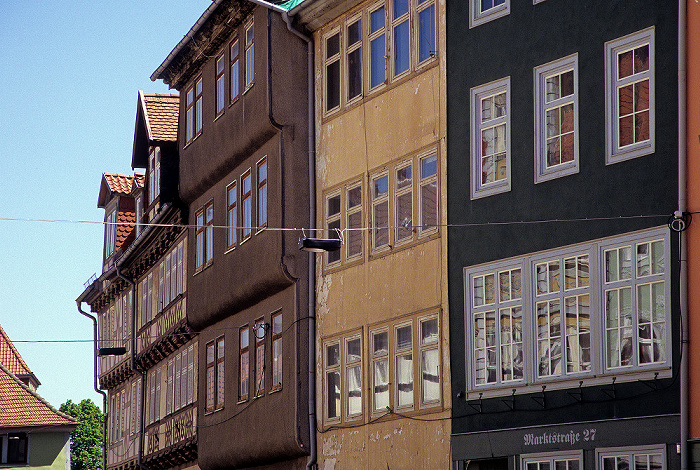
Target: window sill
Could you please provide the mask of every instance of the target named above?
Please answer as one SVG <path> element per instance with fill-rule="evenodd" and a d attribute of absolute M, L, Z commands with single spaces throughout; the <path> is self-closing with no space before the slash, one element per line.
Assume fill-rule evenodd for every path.
<path fill-rule="evenodd" d="M 672 368 L 666 365 L 647 369 L 637 369 L 633 371 L 625 371 L 621 370 L 616 373 L 612 373 L 584 376 L 580 375 L 567 378 L 558 378 L 544 379 L 531 383 L 522 382 L 518 383 L 494 385 L 490 386 L 474 387 L 466 392 L 466 400 L 485 398 L 500 397 L 533 393 L 540 393 L 546 391 L 569 389 L 576 389 L 583 387 L 610 385 L 616 384 L 672 378 Z"/>

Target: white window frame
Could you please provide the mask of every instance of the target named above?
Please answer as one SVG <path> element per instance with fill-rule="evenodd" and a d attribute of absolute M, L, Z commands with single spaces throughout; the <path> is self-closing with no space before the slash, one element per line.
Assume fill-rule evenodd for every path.
<path fill-rule="evenodd" d="M 574 54 L 535 68 L 534 73 L 534 89 L 535 111 L 534 115 L 535 129 L 535 183 L 539 183 L 579 172 L 579 123 L 578 82 L 578 54 Z M 559 108 L 569 104 L 573 105 L 573 136 L 574 153 L 572 161 L 557 164 L 547 167 L 547 111 L 553 108 Z M 569 71 L 573 71 L 573 95 L 559 98 L 547 103 L 547 78 L 558 75 Z"/>
<path fill-rule="evenodd" d="M 343 85 L 343 70 L 341 58 L 344 52 L 342 41 L 343 40 L 340 27 L 336 27 L 324 35 L 322 43 L 323 55 L 323 111 L 324 115 L 332 113 L 336 111 L 342 107 Z M 330 107 L 328 103 L 331 101 L 329 98 L 331 91 L 328 84 L 329 76 L 329 67 L 337 63 L 337 71 L 338 89 L 333 91 L 333 98 L 338 100 L 338 105 Z M 328 48 L 328 40 L 337 35 L 338 37 L 338 52 L 330 54 Z"/>
<path fill-rule="evenodd" d="M 655 67 L 654 26 L 606 43 L 605 48 L 605 65 L 606 141 L 606 164 L 612 164 L 649 154 L 655 153 Z M 619 97 L 618 88 L 627 85 L 645 80 L 649 80 L 649 111 L 649 139 L 620 147 L 619 142 L 619 110 L 618 101 Z M 649 46 L 649 66 L 647 71 L 636 73 L 622 79 L 618 79 L 618 55 L 646 44 Z"/>
<path fill-rule="evenodd" d="M 609 457 L 627 456 L 633 459 L 635 455 L 640 455 L 661 454 L 661 470 L 665 470 L 668 468 L 667 464 L 666 445 L 650 445 L 648 446 L 622 447 L 610 448 L 598 448 L 595 450 L 596 458 L 596 468 L 603 469 L 603 459 Z M 634 468 L 631 464 L 629 468 Z"/>
<path fill-rule="evenodd" d="M 225 53 L 221 52 L 216 58 L 215 63 L 215 71 L 216 107 L 215 118 L 217 118 L 224 113 L 226 105 L 226 100 L 225 100 L 227 84 L 225 70 L 226 72 Z"/>
<path fill-rule="evenodd" d="M 481 0 L 469 0 L 469 27 L 473 28 L 501 17 L 508 15 L 510 12 L 510 0 L 504 0 L 504 4 L 496 5 L 484 11 L 481 10 Z"/>
<path fill-rule="evenodd" d="M 390 74 L 392 81 L 399 79 L 405 75 L 410 73 L 412 69 L 412 51 L 415 46 L 411 44 L 413 38 L 411 32 L 412 28 L 411 21 L 412 14 L 415 7 L 412 0 L 405 0 L 407 4 L 407 11 L 397 17 L 397 12 L 395 11 L 396 3 L 402 0 L 387 0 L 388 8 L 390 12 L 390 34 L 391 42 L 388 49 L 390 52 Z M 396 41 L 399 37 L 396 29 L 405 23 L 406 25 L 406 40 L 408 41 L 406 54 L 408 54 L 406 68 L 400 71 L 396 71 L 398 49 Z"/>
<path fill-rule="evenodd" d="M 470 114 L 472 123 L 470 127 L 471 149 L 471 183 L 470 188 L 472 200 L 504 192 L 511 191 L 511 143 L 510 134 L 511 130 L 510 77 L 507 77 L 470 89 Z M 505 124 L 506 177 L 487 183 L 482 183 L 482 145 L 481 130 L 498 127 Z M 506 93 L 505 115 L 493 118 L 482 124 L 482 100 L 501 94 Z"/>
<path fill-rule="evenodd" d="M 112 209 L 108 209 L 105 219 L 105 248 L 104 257 L 106 259 L 113 255 L 116 250 L 117 227 L 118 221 L 118 208 L 116 203 Z"/>
<path fill-rule="evenodd" d="M 542 453 L 524 454 L 520 455 L 520 468 L 523 470 L 527 470 L 527 465 L 534 463 L 543 463 L 548 464 L 542 468 L 555 469 L 555 462 L 576 460 L 578 464 L 577 468 L 583 470 L 583 450 L 577 450 L 575 451 L 566 451 Z"/>
<path fill-rule="evenodd" d="M 667 227 L 656 227 L 536 253 L 464 268 L 464 288 L 467 392 L 493 396 L 510 395 L 515 388 L 519 394 L 541 390 L 543 384 L 549 389 L 558 389 L 577 386 L 581 380 L 586 386 L 609 384 L 614 376 L 618 383 L 655 378 L 666 378 L 672 376 L 671 309 L 671 265 L 670 236 Z M 536 294 L 536 265 L 556 258 L 562 260 L 581 255 L 589 255 L 589 287 L 577 286 L 569 290 L 562 289 L 562 298 L 588 292 L 590 301 L 590 369 L 539 377 L 537 368 L 539 360 L 537 345 L 537 301 L 541 299 Z M 606 354 L 607 348 L 605 314 L 605 290 L 630 285 L 636 303 L 637 287 L 656 282 L 664 282 L 664 308 L 662 321 L 664 329 L 663 360 L 642 364 L 638 364 L 637 313 L 633 302 L 632 324 L 633 364 L 619 367 L 607 367 Z M 480 312 L 492 311 L 499 312 L 501 308 L 511 307 L 509 303 L 501 301 L 498 294 L 498 273 L 503 271 L 521 268 L 521 285 L 523 356 L 523 377 L 519 380 L 502 380 L 500 374 L 501 361 L 500 354 L 501 342 L 496 335 L 494 346 L 496 358 L 496 380 L 488 383 L 478 383 L 475 344 L 474 315 Z M 663 240 L 663 271 L 635 279 L 605 284 L 605 251 L 628 245 L 636 253 L 636 246 Z M 494 292 L 491 302 L 482 306 L 472 303 L 474 279 L 494 272 Z M 564 264 L 560 264 L 560 276 L 564 276 Z M 562 338 L 562 348 L 567 346 Z M 632 257 L 632 269 L 636 266 Z M 567 368 L 564 361 L 562 369 Z M 562 337 L 566 334 L 562 328 Z"/>
<path fill-rule="evenodd" d="M 364 18 L 361 12 L 345 20 L 343 27 L 344 38 L 340 38 L 345 42 L 341 51 L 344 55 L 345 59 L 344 73 L 345 91 L 344 96 L 346 104 L 350 104 L 363 98 L 365 88 L 364 84 L 365 72 L 364 74 L 365 60 L 364 55 L 365 51 L 364 44 L 365 40 L 364 29 Z M 359 65 L 360 75 L 360 89 L 358 94 L 354 96 L 349 96 L 350 90 L 350 74 L 351 70 L 350 63 L 350 55 L 359 50 L 360 61 Z M 350 38 L 349 28 L 359 22 L 359 40 L 350 45 Z"/>

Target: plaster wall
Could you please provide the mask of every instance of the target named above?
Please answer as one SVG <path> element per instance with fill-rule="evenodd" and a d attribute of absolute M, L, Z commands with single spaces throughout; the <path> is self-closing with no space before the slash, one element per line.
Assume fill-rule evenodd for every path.
<path fill-rule="evenodd" d="M 700 187 L 696 175 L 700 174 L 700 4 L 694 0 L 687 0 L 687 53 L 686 57 L 687 77 L 687 122 L 686 126 L 687 134 L 687 211 L 693 213 L 700 211 Z M 700 324 L 700 291 L 696 288 L 700 283 L 700 225 L 700 224 L 691 224 L 687 231 L 688 251 L 688 280 L 689 342 L 689 385 L 690 417 L 689 439 L 700 438 L 700 339 L 697 334 Z"/>
<path fill-rule="evenodd" d="M 39 470 L 68 470 L 70 467 L 70 432 L 40 432 L 30 434 L 29 447 L 29 468 Z M 20 469 L 27 469 L 26 464 L 15 468 Z M 9 467 L 9 470 L 13 470 L 13 467 Z"/>
<path fill-rule="evenodd" d="M 316 256 L 317 378 L 318 469 L 423 468 L 448 468 L 450 464 L 450 378 L 446 271 L 447 267 L 447 233 L 441 226 L 436 233 L 402 246 L 393 246 L 386 252 L 372 254 L 370 231 L 364 231 L 362 259 L 333 269 L 326 269 L 323 255 Z M 317 228 L 325 227 L 325 197 L 327 192 L 350 180 L 363 179 L 363 228 L 371 221 L 370 176 L 404 159 L 434 150 L 438 158 L 438 219 L 440 224 L 446 224 L 445 112 L 445 2 L 436 1 L 437 60 L 399 80 L 389 81 L 381 90 L 365 93 L 363 99 L 324 116 L 323 64 L 322 49 L 324 34 L 339 24 L 336 20 L 315 33 L 316 125 L 317 129 L 316 146 Z M 391 413 L 379 418 L 370 412 L 371 383 L 369 329 L 383 322 L 398 321 L 425 313 L 437 313 L 440 327 L 440 367 L 441 403 L 436 407 L 407 412 L 415 419 Z M 363 414 L 361 419 L 334 427 L 324 422 L 324 339 L 355 331 L 362 331 L 362 385 Z M 365 2 L 345 14 L 345 19 L 368 7 L 370 3 Z M 418 170 L 414 169 L 414 178 L 418 177 Z"/>

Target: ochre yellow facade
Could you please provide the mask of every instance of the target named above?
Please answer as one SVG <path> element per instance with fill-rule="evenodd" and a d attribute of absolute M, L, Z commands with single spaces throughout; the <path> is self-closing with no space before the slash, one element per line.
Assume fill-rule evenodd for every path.
<path fill-rule="evenodd" d="M 392 78 L 391 2 L 387 2 L 387 42 L 389 52 L 386 83 L 368 92 L 369 39 L 363 41 L 364 95 L 347 103 L 347 62 L 342 62 L 340 108 L 326 112 L 326 39 L 336 31 L 341 31 L 341 44 L 345 46 L 347 25 L 359 18 L 368 26 L 370 12 L 383 2 L 363 2 L 314 33 L 316 89 L 316 155 L 317 227 L 327 229 L 316 236 L 329 236 L 329 198 L 340 193 L 342 228 L 347 229 L 348 188 L 361 182 L 362 208 L 362 254 L 330 263 L 325 253 L 316 256 L 317 392 L 318 465 L 320 469 L 362 469 L 411 468 L 444 469 L 450 467 L 450 385 L 447 282 L 446 177 L 445 38 L 444 1 L 435 0 L 436 57 L 417 64 L 417 51 L 412 42 L 410 71 Z M 388 220 L 397 220 L 397 171 L 405 164 L 412 164 L 413 235 L 401 244 L 392 233 L 389 244 L 380 250 L 372 250 L 373 178 L 386 172 L 389 181 Z M 422 158 L 437 155 L 437 228 L 417 227 L 422 202 L 420 182 Z M 374 395 L 377 378 L 374 364 L 382 359 L 374 353 L 375 336 L 386 332 L 390 344 L 385 359 L 389 366 L 389 408 Z M 411 388 L 397 388 L 398 363 L 408 356 L 412 362 L 413 379 Z M 423 373 L 423 356 L 438 357 L 439 385 Z M 414 335 L 409 355 L 400 357 L 400 328 Z M 349 393 L 352 368 L 360 366 L 361 395 Z M 437 342 L 423 339 L 428 326 L 437 322 Z M 333 377 L 340 377 L 340 400 L 334 401 Z M 342 250 L 346 250 L 352 232 L 341 229 Z M 349 355 L 351 343 L 359 339 L 361 354 Z M 336 344 L 340 358 L 337 366 L 329 355 Z M 400 400 L 411 400 L 413 405 L 401 406 Z M 399 230 L 395 221 L 389 230 Z"/>

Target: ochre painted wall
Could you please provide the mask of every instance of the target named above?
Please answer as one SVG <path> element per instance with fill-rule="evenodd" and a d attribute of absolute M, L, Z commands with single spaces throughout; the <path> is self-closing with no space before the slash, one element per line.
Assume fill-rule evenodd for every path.
<path fill-rule="evenodd" d="M 451 412 L 447 294 L 447 230 L 443 226 L 437 232 L 404 248 L 393 248 L 387 255 L 371 256 L 371 233 L 364 232 L 362 261 L 347 264 L 340 269 L 325 269 L 323 254 L 316 257 L 317 291 L 317 392 L 318 464 L 321 469 L 423 468 L 442 469 L 450 467 L 450 422 Z M 437 60 L 420 71 L 389 84 L 380 92 L 365 93 L 363 100 L 325 117 L 322 100 L 316 99 L 317 138 L 316 143 L 317 227 L 325 227 L 325 196 L 343 183 L 363 178 L 363 227 L 367 227 L 371 216 L 369 176 L 400 161 L 433 149 L 437 152 L 439 193 L 438 204 L 439 224 L 446 224 L 445 112 L 445 2 L 438 0 L 436 4 Z M 372 376 L 369 329 L 383 322 L 398 322 L 423 314 L 437 313 L 440 327 L 440 365 L 441 405 L 424 412 L 410 412 L 412 420 L 396 415 L 380 419 L 370 413 Z M 342 422 L 339 426 L 351 425 L 341 430 L 324 421 L 325 363 L 323 340 L 361 331 L 362 343 L 362 420 Z M 340 23 L 333 21 L 315 34 L 316 96 L 323 97 L 323 37 Z M 351 19 L 360 9 L 366 13 L 369 2 L 365 2 L 342 17 Z M 420 361 L 420 352 L 413 350 L 413 361 Z M 420 377 L 414 376 L 414 387 L 420 387 Z M 419 169 L 414 165 L 413 178 L 419 178 Z M 414 220 L 419 209 L 414 206 Z"/>

